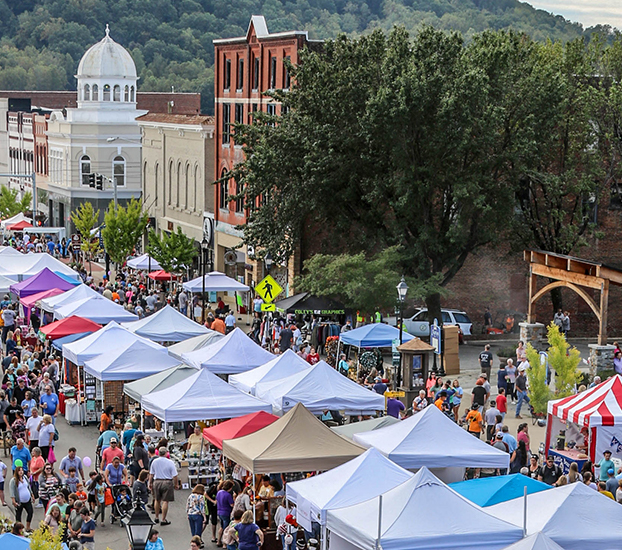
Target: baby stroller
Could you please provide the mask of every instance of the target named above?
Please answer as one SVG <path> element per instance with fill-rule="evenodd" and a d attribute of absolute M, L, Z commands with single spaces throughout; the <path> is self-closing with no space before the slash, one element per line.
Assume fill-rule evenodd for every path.
<path fill-rule="evenodd" d="M 114 523 L 116 519 L 120 520 L 131 512 L 132 508 L 131 493 L 130 488 L 126 485 L 113 485 L 111 490 L 114 501 L 111 508 L 110 522 Z M 123 525 L 119 520 L 119 525 L 123 527 Z M 125 495 L 122 494 L 125 490 Z"/>

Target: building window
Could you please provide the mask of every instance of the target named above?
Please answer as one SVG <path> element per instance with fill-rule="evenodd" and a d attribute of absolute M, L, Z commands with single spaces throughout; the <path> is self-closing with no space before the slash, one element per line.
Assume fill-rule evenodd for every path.
<path fill-rule="evenodd" d="M 271 57 L 270 68 L 270 80 L 269 78 L 270 84 L 270 89 L 274 89 L 276 88 L 277 78 L 276 71 L 277 73 L 277 58 L 274 56 Z"/>
<path fill-rule="evenodd" d="M 236 182 L 236 196 L 238 197 L 235 202 L 235 209 L 236 213 L 242 213 L 243 211 L 244 199 L 241 195 L 242 191 L 242 186 L 240 182 Z"/>
<path fill-rule="evenodd" d="M 121 95 L 121 90 L 119 85 L 115 85 L 113 89 L 113 101 L 119 102 L 121 100 L 120 93 Z"/>
<path fill-rule="evenodd" d="M 238 124 L 243 124 L 244 106 L 243 104 L 236 103 L 235 106 L 235 123 Z"/>
<path fill-rule="evenodd" d="M 124 100 L 125 102 L 129 102 L 129 87 L 127 84 L 124 88 Z"/>
<path fill-rule="evenodd" d="M 111 93 L 110 86 L 111 85 L 105 84 L 103 88 L 103 101 L 110 101 L 111 97 Z"/>
<path fill-rule="evenodd" d="M 168 204 L 171 205 L 172 203 L 172 192 L 173 170 L 173 162 L 172 159 L 169 163 L 168 180 Z"/>
<path fill-rule="evenodd" d="M 287 105 L 281 105 L 281 116 L 284 116 L 290 112 L 290 107 Z"/>
<path fill-rule="evenodd" d="M 116 156 L 113 161 L 113 176 L 117 187 L 125 186 L 125 170 L 126 166 L 125 159 L 120 156 Z"/>
<path fill-rule="evenodd" d="M 220 189 L 219 196 L 219 207 L 222 209 L 228 209 L 228 187 L 229 183 L 228 179 L 225 179 L 227 175 L 227 171 L 228 170 L 224 169 L 221 175 Z"/>
<path fill-rule="evenodd" d="M 222 130 L 222 144 L 229 144 L 230 140 L 230 103 L 222 103 L 222 119 L 223 123 Z"/>
<path fill-rule="evenodd" d="M 249 113 L 248 120 L 249 118 L 248 123 L 251 124 L 254 122 L 254 115 L 258 110 L 258 105 L 257 103 L 253 103 L 251 106 L 251 110 Z"/>
<path fill-rule="evenodd" d="M 244 58 L 239 58 L 238 61 L 238 68 L 237 83 L 236 85 L 237 91 L 242 91 L 244 83 Z"/>
<path fill-rule="evenodd" d="M 181 164 L 182 163 L 178 162 L 177 167 L 176 188 L 176 195 L 175 206 L 179 208 L 180 204 L 181 181 Z"/>
<path fill-rule="evenodd" d="M 186 164 L 185 169 L 185 190 L 184 203 L 184 207 L 187 211 L 188 210 L 189 204 L 189 171 L 190 169 L 188 164 Z"/>
<path fill-rule="evenodd" d="M 99 100 L 98 91 L 98 85 L 96 84 L 94 84 L 92 88 L 92 99 L 93 101 L 97 101 Z"/>
<path fill-rule="evenodd" d="M 89 185 L 89 175 L 91 172 L 91 160 L 89 156 L 85 155 L 80 158 L 80 165 L 81 181 L 82 185 L 87 186 Z"/>
<path fill-rule="evenodd" d="M 231 60 L 225 58 L 224 77 L 224 87 L 225 91 L 230 89 L 231 79 Z"/>
<path fill-rule="evenodd" d="M 260 68 L 260 61 L 259 57 L 255 57 L 254 59 L 253 78 L 253 90 L 257 90 L 259 88 Z"/>
<path fill-rule="evenodd" d="M 83 97 L 84 101 L 90 101 L 90 87 L 88 84 L 84 86 L 84 93 Z"/>
<path fill-rule="evenodd" d="M 156 162 L 154 172 L 154 206 L 158 206 L 158 197 L 159 175 L 159 166 Z"/>
<path fill-rule="evenodd" d="M 283 70 L 283 88 L 285 89 L 289 89 L 291 84 L 291 77 L 289 68 L 285 61 L 290 62 L 291 58 L 290 56 L 286 56 L 284 59 Z"/>
<path fill-rule="evenodd" d="M 198 192 L 199 169 L 198 165 L 195 165 L 194 172 L 194 199 L 193 210 L 196 211 L 198 210 L 199 199 Z"/>
<path fill-rule="evenodd" d="M 267 114 L 271 116 L 276 116 L 276 104 L 274 103 L 270 103 L 266 105 Z M 275 126 L 275 122 L 270 122 L 269 125 L 271 126 Z"/>
<path fill-rule="evenodd" d="M 134 86 L 131 86 L 130 89 L 130 102 L 134 102 L 135 100 L 135 90 Z"/>

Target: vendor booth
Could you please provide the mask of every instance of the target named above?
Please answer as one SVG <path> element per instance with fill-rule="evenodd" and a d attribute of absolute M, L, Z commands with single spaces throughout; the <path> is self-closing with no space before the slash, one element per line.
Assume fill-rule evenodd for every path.
<path fill-rule="evenodd" d="M 355 434 L 368 432 L 386 427 L 394 424 L 400 422 L 400 420 L 392 416 L 388 415 L 361 421 L 348 423 L 341 426 L 337 426 L 330 428 L 335 432 L 342 436 L 352 440 Z"/>
<path fill-rule="evenodd" d="M 314 366 L 282 379 L 258 383 L 255 389 L 255 395 L 266 402 L 271 403 L 275 411 L 287 412 L 298 403 L 302 403 L 312 413 L 319 414 L 327 410 L 345 411 L 346 415 L 352 416 L 367 415 L 374 415 L 385 409 L 385 400 L 384 396 L 361 386 L 338 372 L 324 361 L 321 361 Z"/>
<path fill-rule="evenodd" d="M 162 269 L 161 265 L 153 258 L 150 258 L 148 254 L 145 253 L 137 257 L 132 258 L 127 261 L 127 266 L 132 269 L 139 270 L 158 270 Z"/>
<path fill-rule="evenodd" d="M 247 371 L 264 364 L 273 359 L 274 355 L 263 349 L 239 328 L 235 328 L 232 332 L 213 344 L 201 349 L 191 352 L 182 354 L 183 361 L 195 367 L 207 369 L 216 374 L 235 374 Z"/>
<path fill-rule="evenodd" d="M 86 284 L 78 284 L 76 287 L 65 292 L 61 295 L 41 300 L 41 309 L 46 312 L 51 313 L 56 309 L 68 304 L 74 303 L 89 297 L 101 297 L 101 295 Z"/>
<path fill-rule="evenodd" d="M 350 345 L 359 348 L 391 347 L 396 339 L 399 343 L 400 331 L 395 327 L 381 323 L 369 324 L 341 334 L 339 339 L 342 344 Z M 402 342 L 410 341 L 414 337 L 406 332 L 402 332 Z"/>
<path fill-rule="evenodd" d="M 0 229 L 5 229 L 9 226 L 17 223 L 22 221 L 26 221 L 30 224 L 32 224 L 32 218 L 28 217 L 21 212 L 13 216 L 0 221 Z"/>
<path fill-rule="evenodd" d="M 526 499 L 526 519 L 524 515 L 524 498 L 511 500 L 486 508 L 486 512 L 498 518 L 520 527 L 526 524 L 526 536 L 541 532 L 548 536 L 566 550 L 585 550 L 589 549 L 610 550 L 619 550 L 622 537 L 622 505 L 579 482 L 528 495 Z"/>
<path fill-rule="evenodd" d="M 165 389 L 148 394 L 141 398 L 141 405 L 144 409 L 163 421 L 167 423 L 173 422 L 221 419 L 242 416 L 253 412 L 262 411 L 271 412 L 271 406 L 256 398 L 240 391 L 232 387 L 216 375 L 205 369 L 199 369 L 196 373 Z"/>
<path fill-rule="evenodd" d="M 462 550 L 500 550 L 523 537 L 522 529 L 510 522 L 496 518 L 458 494 L 447 486 L 424 467 L 410 479 L 376 497 L 354 505 L 327 511 L 326 524 L 330 534 L 330 550 L 381 548 L 385 550 L 432 550 L 456 548 Z"/>
<path fill-rule="evenodd" d="M 20 303 L 22 306 L 27 318 L 29 316 L 29 312 L 36 306 L 41 304 L 39 303 L 44 299 L 53 297 L 61 295 L 65 293 L 65 291 L 57 288 L 51 288 L 51 289 L 42 291 L 35 294 L 31 294 L 27 296 L 22 297 L 18 298 Z"/>
<path fill-rule="evenodd" d="M 15 281 L 3 275 L 0 275 L 0 293 L 7 294 L 10 292 L 10 288 L 14 283 L 15 285 Z"/>
<path fill-rule="evenodd" d="M 70 281 L 53 272 L 47 267 L 42 269 L 39 273 L 11 286 L 11 291 L 21 298 L 53 289 L 58 289 L 61 291 L 66 291 L 72 289 L 79 284 L 77 280 Z"/>
<path fill-rule="evenodd" d="M 258 412 L 249 414 L 222 422 L 213 426 L 204 428 L 203 431 L 203 437 L 219 449 L 222 449 L 224 439 L 230 440 L 245 436 L 253 433 L 275 422 L 279 417 L 263 411 Z"/>
<path fill-rule="evenodd" d="M 179 342 L 190 338 L 207 334 L 208 330 L 206 327 L 197 323 L 169 305 L 168 304 L 152 315 L 136 321 L 121 324 L 126 328 L 132 332 L 150 340 L 160 342 Z"/>
<path fill-rule="evenodd" d="M 353 441 L 367 448 L 374 447 L 402 467 L 413 470 L 424 467 L 432 468 L 444 482 L 452 482 L 462 480 L 464 476 L 464 468 L 494 468 L 509 469 L 510 455 L 476 438 L 460 427 L 446 416 L 436 406 L 428 406 L 422 411 L 396 424 L 370 432 L 355 434 Z"/>
<path fill-rule="evenodd" d="M 183 353 L 189 353 L 196 350 L 201 349 L 214 343 L 225 337 L 223 334 L 217 331 L 207 329 L 206 333 L 174 344 L 168 347 L 168 353 L 181 361 Z"/>
<path fill-rule="evenodd" d="M 97 323 L 107 324 L 114 320 L 119 323 L 138 320 L 138 316 L 126 310 L 120 305 L 109 300 L 101 296 L 94 296 L 85 298 L 81 300 L 64 305 L 55 309 L 54 314 L 54 319 L 61 319 L 73 315 L 77 315 L 91 320 Z"/>
<path fill-rule="evenodd" d="M 360 455 L 365 451 L 362 447 L 335 434 L 301 404 L 298 404 L 285 415 L 266 427 L 252 434 L 232 440 L 223 440 L 223 455 L 253 473 L 324 471 L 338 466 Z"/>
<path fill-rule="evenodd" d="M 488 477 L 469 480 L 450 484 L 451 488 L 472 502 L 483 507 L 491 506 L 496 504 L 524 496 L 526 488 L 528 494 L 532 494 L 538 492 L 551 489 L 551 486 L 525 475 L 519 474 L 507 475 Z"/>
<path fill-rule="evenodd" d="M 395 464 L 375 449 L 371 449 L 356 458 L 348 462 L 321 474 L 302 480 L 286 484 L 286 495 L 288 500 L 297 506 L 298 512 L 296 518 L 299 524 L 308 531 L 312 531 L 311 519 L 325 527 L 327 511 L 357 504 L 376 497 L 396 487 L 413 477 L 412 473 Z"/>
<path fill-rule="evenodd" d="M 247 286 L 225 275 L 224 273 L 213 271 L 204 275 L 205 282 L 203 282 L 203 277 L 200 276 L 190 281 L 183 283 L 183 287 L 186 291 L 194 293 L 211 292 L 225 291 L 238 292 L 245 292 L 251 289 Z"/>
<path fill-rule="evenodd" d="M 344 306 L 336 301 L 326 297 L 317 297 L 307 292 L 303 292 L 275 302 L 277 310 L 287 314 L 297 315 L 295 316 L 314 315 L 319 317 L 340 316 L 344 316 L 346 312 Z"/>
<path fill-rule="evenodd" d="M 79 274 L 59 260 L 47 253 L 31 253 L 25 254 L 3 256 L 0 265 L 0 274 L 17 282 L 23 281 L 28 278 L 36 275 L 46 268 L 56 274 L 64 276 L 77 282 L 81 281 Z"/>
<path fill-rule="evenodd" d="M 168 388 L 196 373 L 197 369 L 188 365 L 180 364 L 173 367 L 152 375 L 124 384 L 123 392 L 137 403 L 140 403 L 143 396 Z"/>
<path fill-rule="evenodd" d="M 90 320 L 77 316 L 71 316 L 66 318 L 41 327 L 40 332 L 44 335 L 46 339 L 54 340 L 75 334 L 86 334 L 95 332 L 101 329 L 101 325 L 97 324 Z"/>
<path fill-rule="evenodd" d="M 616 375 L 599 385 L 576 395 L 553 401 L 549 401 L 545 447 L 547 454 L 551 454 L 559 466 L 567 473 L 571 462 L 578 462 L 579 470 L 588 458 L 597 464 L 606 449 L 612 452 L 612 459 L 622 460 L 622 375 Z"/>
<path fill-rule="evenodd" d="M 242 391 L 255 395 L 255 389 L 258 384 L 271 382 L 282 379 L 308 369 L 312 366 L 289 348 L 283 353 L 277 356 L 263 365 L 242 373 L 230 376 L 228 381 L 233 386 Z"/>
<path fill-rule="evenodd" d="M 556 543 L 546 535 L 542 533 L 536 533 L 525 538 L 505 548 L 504 550 L 564 550 L 561 546 Z"/>

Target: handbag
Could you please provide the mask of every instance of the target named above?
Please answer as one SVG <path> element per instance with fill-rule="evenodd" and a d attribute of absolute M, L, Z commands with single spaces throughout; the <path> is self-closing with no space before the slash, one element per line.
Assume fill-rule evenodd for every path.
<path fill-rule="evenodd" d="M 48 457 L 48 461 L 51 465 L 52 464 L 56 462 L 56 458 L 52 447 L 49 448 Z"/>
<path fill-rule="evenodd" d="M 114 500 L 111 489 L 106 487 L 104 495 L 104 505 L 107 506 L 113 504 Z"/>

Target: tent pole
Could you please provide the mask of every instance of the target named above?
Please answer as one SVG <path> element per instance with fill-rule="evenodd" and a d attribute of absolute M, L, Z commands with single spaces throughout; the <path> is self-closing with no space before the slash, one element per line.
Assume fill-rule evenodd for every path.
<path fill-rule="evenodd" d="M 256 497 L 255 478 L 254 467 L 251 471 L 252 479 L 252 488 L 254 501 L 253 508 L 253 523 L 256 523 L 256 507 L 257 501 Z"/>
<path fill-rule="evenodd" d="M 323 550 L 327 550 L 327 530 L 325 522 L 322 526 L 322 534 L 321 549 Z"/>
<path fill-rule="evenodd" d="M 376 542 L 376 550 L 380 550 L 380 545 L 382 526 L 382 506 L 383 494 L 379 495 L 379 507 L 378 526 L 378 530 Z"/>
<path fill-rule="evenodd" d="M 524 490 L 524 500 L 523 519 L 523 537 L 527 537 L 527 488 L 525 485 Z"/>
<path fill-rule="evenodd" d="M 336 370 L 339 372 L 339 355 L 340 343 L 341 341 L 339 337 L 338 342 L 338 344 L 336 352 L 335 363 Z"/>

